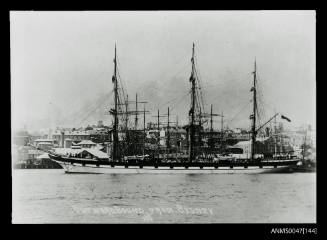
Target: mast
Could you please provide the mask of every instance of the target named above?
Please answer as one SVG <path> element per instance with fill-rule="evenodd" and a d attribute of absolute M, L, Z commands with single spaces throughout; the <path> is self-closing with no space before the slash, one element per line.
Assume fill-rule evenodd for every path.
<path fill-rule="evenodd" d="M 176 153 L 179 153 L 180 151 L 179 135 L 178 118 L 178 115 L 176 115 L 176 134 L 177 134 L 175 138 L 176 139 L 175 143 L 176 141 Z"/>
<path fill-rule="evenodd" d="M 127 152 L 128 153 L 129 146 L 130 140 L 130 136 L 131 136 L 129 131 L 128 130 L 128 106 L 129 102 L 128 99 L 128 95 L 127 93 L 125 104 L 125 112 L 126 110 L 125 119 L 125 125 L 124 130 L 125 134 L 124 147 L 124 152 Z"/>
<path fill-rule="evenodd" d="M 136 103 L 135 108 L 136 106 L 135 117 L 135 130 L 137 130 L 138 122 L 138 105 L 137 92 L 136 94 Z"/>
<path fill-rule="evenodd" d="M 197 127 L 198 129 L 198 138 L 197 149 L 196 147 L 194 152 L 196 153 L 200 153 L 201 155 L 202 151 L 202 141 L 201 137 L 202 137 L 201 133 L 202 125 L 202 111 L 200 108 L 200 112 L 199 123 Z M 194 155 L 196 155 L 195 153 Z"/>
<path fill-rule="evenodd" d="M 127 133 L 128 123 L 128 115 L 129 114 L 126 114 L 125 124 L 125 130 Z M 126 97 L 125 111 L 127 112 L 125 113 L 128 113 L 128 93 Z"/>
<path fill-rule="evenodd" d="M 223 117 L 224 119 L 223 110 L 221 113 L 221 132 L 220 147 L 220 151 L 222 152 L 224 148 L 224 128 L 223 126 L 224 122 Z"/>
<path fill-rule="evenodd" d="M 221 131 L 223 134 L 223 126 L 224 122 L 223 117 L 224 119 L 223 110 L 221 113 Z"/>
<path fill-rule="evenodd" d="M 143 137 L 144 135 L 143 142 L 143 156 L 145 156 L 145 142 L 146 138 L 145 127 L 145 106 L 144 104 L 143 119 Z"/>
<path fill-rule="evenodd" d="M 275 117 L 274 124 L 274 130 L 275 134 L 274 139 L 274 153 L 276 157 L 277 154 L 277 121 Z"/>
<path fill-rule="evenodd" d="M 210 119 L 210 131 L 212 135 L 213 129 L 213 105 L 211 104 Z"/>
<path fill-rule="evenodd" d="M 115 48 L 114 67 L 114 74 L 112 79 L 114 83 L 114 102 L 115 106 L 114 111 L 114 117 L 113 136 L 113 160 L 117 160 L 118 156 L 118 140 L 119 142 L 118 135 L 118 90 L 117 71 L 117 58 L 116 49 L 116 45 L 115 43 Z"/>
<path fill-rule="evenodd" d="M 159 116 L 160 118 L 159 112 L 159 108 L 158 111 L 157 120 L 158 122 L 157 121 L 158 126 L 157 131 L 158 129 L 158 139 L 157 144 L 158 144 L 157 148 L 158 154 L 158 160 L 159 162 L 160 152 L 160 123 Z"/>
<path fill-rule="evenodd" d="M 283 144 L 283 137 L 281 132 L 280 137 L 280 154 L 283 154 L 284 153 Z"/>
<path fill-rule="evenodd" d="M 166 138 L 167 140 L 166 147 L 167 145 L 168 153 L 170 152 L 170 131 L 169 133 L 170 127 L 170 122 L 169 124 L 170 118 L 169 119 L 170 114 L 169 107 L 168 108 L 168 116 L 167 131 L 167 138 Z"/>
<path fill-rule="evenodd" d="M 254 65 L 254 69 L 253 76 L 254 74 L 253 82 L 253 86 L 251 90 L 252 92 L 253 90 L 253 114 L 251 115 L 252 119 L 252 127 L 251 134 L 252 132 L 251 141 L 251 161 L 255 160 L 254 159 L 255 150 L 256 132 L 256 113 L 257 109 L 256 94 L 256 61 L 255 59 Z"/>
<path fill-rule="evenodd" d="M 211 154 L 213 154 L 213 150 L 214 146 L 213 141 L 213 105 L 211 104 L 210 119 L 210 140 Z"/>
<path fill-rule="evenodd" d="M 190 119 L 189 130 L 190 139 L 189 144 L 189 162 L 193 162 L 192 161 L 194 158 L 194 128 L 195 110 L 195 96 L 196 86 L 194 74 L 195 69 L 194 60 L 194 44 L 193 42 L 192 55 L 191 61 L 192 65 L 192 69 L 191 74 L 190 81 L 192 85 L 191 90 L 191 108 L 189 112 Z"/>
<path fill-rule="evenodd" d="M 302 161 L 306 160 L 305 159 L 306 149 L 306 142 L 307 132 L 304 137 L 304 143 L 302 145 Z"/>

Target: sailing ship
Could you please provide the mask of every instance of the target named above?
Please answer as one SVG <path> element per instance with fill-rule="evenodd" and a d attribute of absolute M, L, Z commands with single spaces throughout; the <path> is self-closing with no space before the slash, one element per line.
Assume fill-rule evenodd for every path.
<path fill-rule="evenodd" d="M 253 79 L 253 85 L 251 89 L 253 93 L 253 112 L 250 117 L 252 121 L 251 132 L 251 153 L 249 158 L 234 160 L 236 159 L 221 156 L 204 150 L 202 142 L 203 124 L 208 116 L 210 116 L 210 133 L 212 133 L 212 112 L 212 105 L 210 115 L 205 113 L 203 102 L 201 102 L 202 94 L 195 63 L 195 47 L 193 42 L 191 64 L 192 64 L 191 75 L 189 79 L 191 86 L 191 101 L 189 113 L 189 122 L 185 127 L 187 134 L 187 152 L 175 154 L 166 151 L 166 154 L 160 154 L 160 124 L 159 119 L 160 115 L 158 109 L 158 122 L 157 124 L 159 137 L 157 141 L 158 149 L 150 154 L 146 154 L 145 148 L 145 107 L 142 112 L 137 109 L 137 95 L 136 98 L 136 111 L 128 111 L 128 95 L 125 94 L 123 87 L 119 80 L 119 75 L 117 67 L 117 53 L 115 45 L 114 67 L 114 71 L 112 79 L 114 96 L 114 108 L 109 111 L 113 118 L 113 125 L 110 134 L 112 141 L 112 146 L 111 155 L 106 159 L 94 159 L 84 158 L 80 156 L 70 156 L 57 154 L 54 150 L 48 153 L 50 158 L 61 165 L 64 169 L 66 173 L 257 173 L 290 172 L 293 166 L 297 164 L 299 159 L 290 156 L 282 159 L 269 158 L 269 159 L 262 158 L 257 154 L 255 145 L 258 132 L 268 123 L 279 114 L 276 114 L 264 124 L 257 128 L 256 124 L 257 102 L 257 88 L 256 90 L 257 77 L 256 62 L 254 66 Z M 143 112 L 144 118 L 143 134 L 141 138 L 133 139 L 131 132 L 143 132 L 137 129 L 137 125 L 138 115 Z M 134 129 L 128 129 L 129 115 L 135 114 L 135 124 Z M 168 121 L 167 148 L 169 148 L 169 107 L 168 110 Z M 129 150 L 133 148 L 134 152 Z M 137 154 L 134 153 L 137 148 Z"/>

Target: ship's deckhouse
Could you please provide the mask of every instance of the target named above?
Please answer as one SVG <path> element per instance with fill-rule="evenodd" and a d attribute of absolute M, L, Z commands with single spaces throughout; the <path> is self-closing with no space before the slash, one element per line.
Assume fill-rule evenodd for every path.
<path fill-rule="evenodd" d="M 55 152 L 58 154 L 70 157 L 76 158 L 80 158 L 98 160 L 108 160 L 109 158 L 108 154 L 105 153 L 97 149 L 93 148 L 89 148 L 73 149 L 63 148 L 59 149 L 57 148 Z"/>

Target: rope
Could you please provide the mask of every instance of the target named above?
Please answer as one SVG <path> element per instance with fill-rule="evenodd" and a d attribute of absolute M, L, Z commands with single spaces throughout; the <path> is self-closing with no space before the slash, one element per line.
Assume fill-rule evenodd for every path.
<path fill-rule="evenodd" d="M 92 114 L 98 109 L 100 108 L 100 106 L 106 101 L 101 101 L 101 102 L 97 104 L 96 108 L 92 109 L 93 110 L 89 112 L 89 114 L 78 124 L 81 124 L 85 122 L 85 120 L 87 120 L 91 115 Z M 107 98 L 103 99 L 106 100 L 107 100 Z"/>
<path fill-rule="evenodd" d="M 110 95 L 108 94 L 105 95 L 101 97 L 95 102 L 94 102 L 90 105 L 86 106 L 88 107 L 86 108 L 82 106 L 78 112 L 74 114 L 71 114 L 69 115 L 70 119 L 74 121 L 77 119 L 81 118 L 86 115 L 84 114 L 87 113 L 93 109 L 98 103 L 99 102 L 108 97 Z M 71 119 L 72 115 L 74 117 Z"/>
<path fill-rule="evenodd" d="M 226 124 L 230 124 L 244 109 L 251 103 L 249 102 L 247 102 L 245 106 L 244 104 L 244 107 L 235 115 L 234 115 L 232 119 L 226 122 Z"/>
<path fill-rule="evenodd" d="M 72 116 L 74 116 L 73 120 L 74 118 L 74 120 L 78 117 L 75 115 L 79 115 L 86 110 L 84 108 L 83 106 L 81 107 L 73 113 L 69 115 L 65 115 L 67 116 L 60 122 L 66 122 L 67 120 L 71 120 Z M 74 105 L 76 105 L 76 103 L 80 101 L 80 98 L 74 98 L 75 101 L 71 102 L 69 105 L 68 109 L 75 109 Z M 95 79 L 97 80 L 102 76 L 105 71 L 103 70 Z M 79 88 L 79 92 L 83 92 L 81 83 L 79 86 L 78 84 Z"/>
<path fill-rule="evenodd" d="M 195 71 L 196 76 L 199 87 L 200 97 L 201 101 L 200 103 L 203 110 L 203 111 L 205 110 L 204 105 L 205 107 L 205 104 L 202 92 L 202 86 L 201 79 L 200 80 L 199 75 L 201 78 L 200 74 L 200 71 L 199 73 L 197 69 L 198 67 L 197 59 L 195 56 L 195 62 L 196 66 Z"/>
<path fill-rule="evenodd" d="M 173 99 L 168 101 L 160 106 L 160 108 L 170 103 L 175 101 L 180 98 L 181 98 L 181 96 L 178 96 L 174 98 Z M 189 94 L 189 92 L 185 95 L 183 95 L 182 98 L 187 95 Z"/>
<path fill-rule="evenodd" d="M 187 92 L 189 93 L 185 94 L 175 106 L 171 108 L 171 111 L 177 107 L 184 99 L 184 98 L 190 94 L 190 92 Z"/>

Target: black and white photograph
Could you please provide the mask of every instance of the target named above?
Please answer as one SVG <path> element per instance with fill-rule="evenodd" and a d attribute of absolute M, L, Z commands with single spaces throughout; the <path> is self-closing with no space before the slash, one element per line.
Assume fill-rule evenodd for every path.
<path fill-rule="evenodd" d="M 216 223 L 220 224 L 281 223 L 317 224 L 316 119 L 316 10 L 259 10 L 111 11 L 23 11 L 13 10 L 9 13 L 10 29 L 11 148 L 12 224 L 71 224 L 78 223 L 107 224 Z M 316 234 L 317 228 L 308 229 Z"/>

